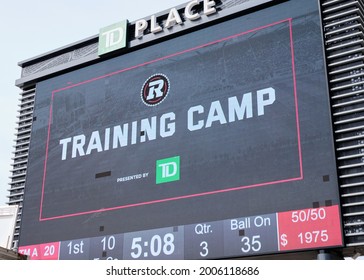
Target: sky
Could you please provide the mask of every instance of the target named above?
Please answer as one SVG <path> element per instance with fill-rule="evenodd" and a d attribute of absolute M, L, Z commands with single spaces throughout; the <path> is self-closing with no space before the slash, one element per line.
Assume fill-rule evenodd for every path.
<path fill-rule="evenodd" d="M 20 79 L 21 71 L 17 63 L 89 37 L 99 33 L 99 29 L 125 19 L 132 21 L 146 17 L 158 12 L 174 7 L 180 4 L 188 2 L 187 0 L 136 0 L 130 1 L 122 0 L 66 0 L 58 1 L 36 0 L 18 0 L 16 1 L 2 1 L 0 12 L 0 33 L 2 37 L 0 47 L 0 92 L 1 96 L 0 123 L 1 128 L 0 157 L 0 206 L 6 205 L 10 179 L 11 161 L 16 130 L 17 113 L 21 90 L 15 86 L 15 80 Z"/>

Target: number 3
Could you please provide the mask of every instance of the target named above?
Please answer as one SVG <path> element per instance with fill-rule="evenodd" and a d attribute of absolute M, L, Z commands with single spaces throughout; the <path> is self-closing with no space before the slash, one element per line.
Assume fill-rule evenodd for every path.
<path fill-rule="evenodd" d="M 202 247 L 202 252 L 201 250 L 200 255 L 201 257 L 205 257 L 207 256 L 209 252 L 208 247 L 208 243 L 205 241 L 204 241 L 200 243 L 200 247 Z"/>

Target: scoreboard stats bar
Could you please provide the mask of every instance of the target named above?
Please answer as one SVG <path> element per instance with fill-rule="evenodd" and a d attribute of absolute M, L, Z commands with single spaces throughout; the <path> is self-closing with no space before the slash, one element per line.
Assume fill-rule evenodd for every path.
<path fill-rule="evenodd" d="M 154 229 L 143 231 L 56 242 L 20 247 L 19 253 L 27 255 L 33 260 L 74 260 L 78 259 L 99 260 L 122 260 L 183 259 L 213 259 L 225 257 L 229 258 L 283 252 L 295 251 L 305 249 L 340 246 L 342 241 L 338 206 L 330 206 L 277 213 L 217 221 L 188 225 Z"/>

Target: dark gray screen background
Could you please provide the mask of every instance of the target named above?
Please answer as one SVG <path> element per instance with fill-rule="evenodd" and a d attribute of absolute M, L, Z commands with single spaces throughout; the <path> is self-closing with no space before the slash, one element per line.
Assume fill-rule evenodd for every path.
<path fill-rule="evenodd" d="M 42 243 L 195 223 L 299 209 L 311 208 L 316 201 L 324 206 L 326 200 L 338 205 L 339 201 L 322 45 L 322 41 L 317 1 L 297 1 L 288 2 L 244 16 L 131 53 L 51 79 L 38 84 L 35 108 L 36 119 L 33 126 L 20 242 L 21 246 Z M 148 205 L 39 222 L 48 124 L 52 92 L 58 89 L 153 60 L 259 27 L 268 25 L 289 18 L 293 18 L 293 38 L 302 154 L 303 180 Z M 295 178 L 300 177 L 295 104 L 288 21 L 229 40 L 69 89 L 54 94 L 52 123 L 48 151 L 46 180 L 43 199 L 42 218 L 49 218 L 141 202 Z M 91 132 L 154 116 L 159 116 L 168 112 L 176 113 L 176 133 L 171 137 L 147 142 L 61 162 L 60 139 L 82 134 L 89 136 Z M 276 88 L 277 101 L 268 107 L 265 116 L 258 117 L 254 108 L 254 117 L 224 125 L 215 124 L 210 128 L 189 133 L 186 123 L 188 108 L 202 104 L 208 113 L 210 103 L 219 99 L 225 110 L 228 98 L 253 91 L 253 101 L 257 91 L 269 87 Z M 162 104 L 152 108 L 148 107 L 141 101 L 140 90 L 147 78 L 156 73 L 162 73 L 168 76 L 171 82 L 170 94 Z M 155 160 L 177 156 L 181 156 L 181 181 L 155 185 Z M 116 184 L 116 178 L 149 171 L 148 179 Z M 113 176 L 95 180 L 95 174 L 111 170 Z M 331 181 L 323 183 L 323 177 L 328 175 Z M 101 225 L 106 231 L 99 232 Z"/>
<path fill-rule="evenodd" d="M 43 206 L 43 218 L 54 217 L 76 213 L 197 194 L 300 177 L 296 115 L 294 96 L 289 21 L 204 48 L 114 75 L 54 93 L 52 113 Z M 159 136 L 159 120 L 156 140 L 130 145 L 102 152 L 93 151 L 89 156 L 71 158 L 71 144 L 69 144 L 67 160 L 61 160 L 62 148 L 58 140 L 85 133 L 87 140 L 94 130 L 100 130 L 101 142 L 105 139 L 104 132 L 107 127 L 128 123 L 156 115 L 158 121 L 161 114 L 175 112 L 175 134 L 167 138 Z M 202 119 L 206 122 L 211 102 L 219 100 L 228 121 L 228 97 L 237 96 L 240 104 L 243 94 L 252 91 L 253 117 L 222 125 L 219 120 L 210 127 L 196 131 L 188 131 L 187 119 L 189 107 L 202 104 L 206 112 L 194 115 L 194 124 Z M 147 106 L 141 101 L 140 93 L 143 83 L 155 72 L 162 72 L 169 77 L 171 87 L 169 95 L 163 103 L 154 107 Z M 156 160 L 180 155 L 180 181 L 156 186 L 155 171 Z M 265 107 L 265 115 L 257 116 L 257 90 L 272 87 L 276 90 L 276 103 Z M 117 183 L 117 178 L 148 172 L 149 178 Z M 111 177 L 95 180 L 95 174 L 111 171 Z M 271 34 L 279 35 L 280 41 L 274 41 Z M 267 74 L 263 82 L 260 78 L 266 70 Z M 180 69 L 188 69 L 189 73 L 182 74 Z"/>

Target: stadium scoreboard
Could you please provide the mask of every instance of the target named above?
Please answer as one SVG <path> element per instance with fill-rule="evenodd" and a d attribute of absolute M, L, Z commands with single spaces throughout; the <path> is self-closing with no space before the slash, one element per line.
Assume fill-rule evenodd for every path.
<path fill-rule="evenodd" d="M 264 5 L 232 14 L 220 20 L 136 49 L 122 50 L 120 55 L 105 56 L 96 63 L 39 82 L 36 87 L 35 120 L 32 130 L 19 252 L 27 254 L 33 259 L 204 259 L 231 258 L 327 248 L 343 247 L 343 241 L 338 187 L 319 6 L 318 1 L 262 1 Z M 134 24 L 136 37 L 142 37 L 149 24 L 170 29 L 182 26 L 183 21 L 211 16 L 218 18 L 224 7 L 219 1 L 190 1 L 185 8 L 185 18 L 175 9 L 171 9 L 165 23 L 142 20 Z M 123 40 L 105 32 L 109 47 Z M 128 24 L 125 20 L 119 30 L 119 36 L 127 34 Z"/>

